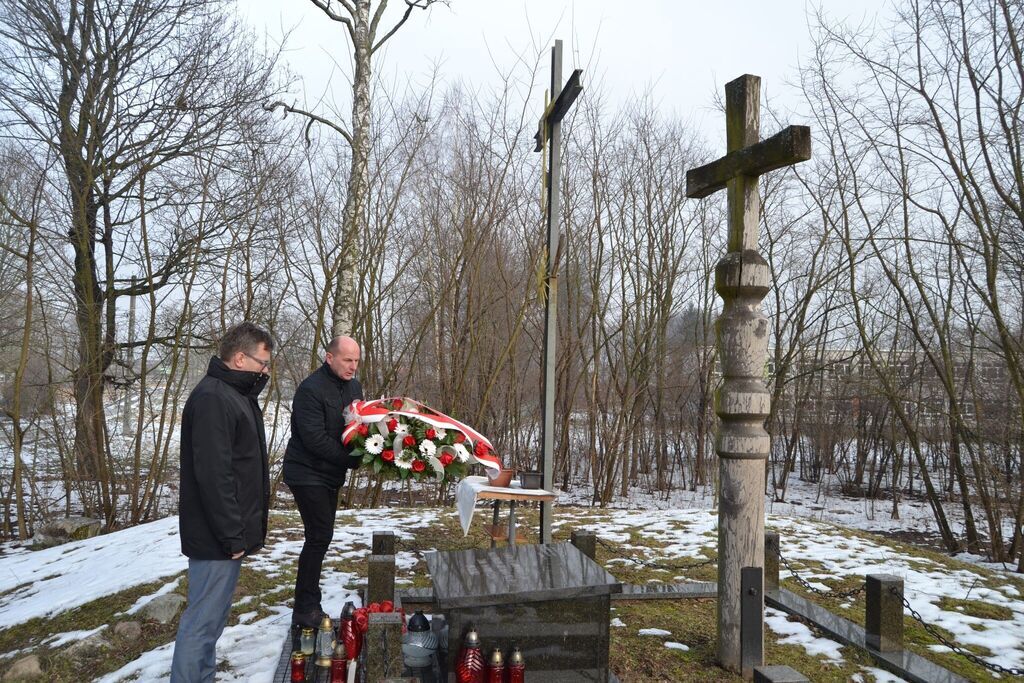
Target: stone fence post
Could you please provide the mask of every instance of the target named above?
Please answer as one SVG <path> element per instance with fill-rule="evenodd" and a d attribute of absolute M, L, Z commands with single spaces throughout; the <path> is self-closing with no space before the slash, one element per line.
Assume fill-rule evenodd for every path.
<path fill-rule="evenodd" d="M 370 613 L 365 643 L 366 653 L 366 681 L 380 681 L 401 676 L 403 667 L 402 650 L 402 636 L 403 616 L 396 611 L 402 607 L 400 599 L 395 590 L 396 563 L 395 558 L 395 538 L 393 532 L 374 532 L 372 543 L 372 553 L 369 559 L 367 588 L 365 599 L 366 604 L 392 601 L 396 612 L 385 613 Z"/>
<path fill-rule="evenodd" d="M 903 602 L 904 584 L 902 578 L 890 575 L 879 574 L 866 576 L 866 605 L 865 618 L 866 646 L 881 652 L 891 652 L 903 650 Z"/>
<path fill-rule="evenodd" d="M 574 531 L 571 532 L 571 543 L 592 560 L 596 560 L 596 533 L 588 531 Z"/>
<path fill-rule="evenodd" d="M 372 555 L 395 555 L 395 536 L 393 532 L 389 531 L 374 531 L 372 538 Z"/>
<path fill-rule="evenodd" d="M 766 592 L 771 591 L 777 591 L 779 587 L 780 543 L 780 538 L 778 532 L 766 532 L 764 546 L 764 588 Z"/>

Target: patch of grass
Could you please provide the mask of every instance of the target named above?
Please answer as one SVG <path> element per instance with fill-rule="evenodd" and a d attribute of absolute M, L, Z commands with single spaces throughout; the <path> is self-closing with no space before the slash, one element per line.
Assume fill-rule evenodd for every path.
<path fill-rule="evenodd" d="M 36 582 L 31 581 L 29 582 L 25 582 L 3 591 L 0 591 L 0 599 L 10 596 L 22 590 L 30 587 Z"/>
<path fill-rule="evenodd" d="M 942 597 L 937 604 L 941 609 L 952 612 L 957 612 L 978 618 L 996 620 L 1013 620 L 1013 611 L 1004 606 L 977 600 L 970 600 Z"/>

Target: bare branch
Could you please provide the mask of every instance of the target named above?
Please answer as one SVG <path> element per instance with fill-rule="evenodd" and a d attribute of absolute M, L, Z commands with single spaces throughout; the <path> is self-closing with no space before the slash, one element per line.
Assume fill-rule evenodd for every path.
<path fill-rule="evenodd" d="M 310 120 L 306 123 L 304 134 L 307 146 L 311 144 L 310 130 L 313 124 L 318 123 L 328 126 L 337 132 L 352 146 L 353 141 L 352 136 L 348 131 L 337 124 L 327 119 L 310 112 L 288 105 L 280 100 L 264 105 L 264 109 L 269 112 L 273 112 L 277 107 L 281 107 L 285 114 L 290 113 L 295 113 L 306 117 Z"/>
<path fill-rule="evenodd" d="M 402 18 L 371 48 L 371 54 L 375 53 L 388 39 L 395 34 L 398 30 L 408 19 L 413 9 L 425 9 L 439 0 L 405 0 L 407 6 Z M 370 35 L 374 36 L 384 9 L 387 3 L 381 3 L 378 7 L 371 22 L 370 31 Z"/>
<path fill-rule="evenodd" d="M 345 25 L 348 30 L 350 35 L 353 35 L 354 28 L 351 19 L 334 11 L 331 6 L 330 0 L 310 0 L 316 7 L 320 9 L 331 19 Z M 340 0 L 340 4 L 351 14 L 354 14 L 354 8 L 345 0 Z"/>

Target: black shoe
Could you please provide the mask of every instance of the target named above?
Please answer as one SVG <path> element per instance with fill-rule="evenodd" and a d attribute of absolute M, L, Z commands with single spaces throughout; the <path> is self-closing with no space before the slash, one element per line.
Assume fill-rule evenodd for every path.
<path fill-rule="evenodd" d="M 293 612 L 292 619 L 292 625 L 315 628 L 319 626 L 325 613 L 318 609 L 316 609 L 306 612 Z"/>

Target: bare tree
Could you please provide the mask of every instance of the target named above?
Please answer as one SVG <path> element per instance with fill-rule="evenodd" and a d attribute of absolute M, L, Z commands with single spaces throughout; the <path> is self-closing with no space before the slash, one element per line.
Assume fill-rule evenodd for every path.
<path fill-rule="evenodd" d="M 140 261 L 133 237 L 141 177 L 149 177 L 152 204 L 189 200 L 168 187 L 177 161 L 204 154 L 216 155 L 223 146 L 230 146 L 242 112 L 258 107 L 269 91 L 273 62 L 249 49 L 239 28 L 226 14 L 227 3 L 201 0 L 161 0 L 143 3 L 127 3 L 110 0 L 12 0 L 0 12 L 0 105 L 6 134 L 24 139 L 38 153 L 50 153 L 59 160 L 60 178 L 53 179 L 63 190 L 66 244 L 74 254 L 71 270 L 79 355 L 74 373 L 75 451 L 79 473 L 97 482 L 95 497 L 86 505 L 113 521 L 115 504 L 104 402 L 106 376 L 119 348 L 117 306 L 119 297 L 144 294 L 173 282 L 183 268 L 195 234 L 167 232 L 151 277 L 132 279 L 124 273 Z"/>
<path fill-rule="evenodd" d="M 406 0 L 403 15 L 389 28 L 381 25 L 389 0 L 379 0 L 374 8 L 372 0 L 309 0 L 331 20 L 343 25 L 351 46 L 353 62 L 351 119 L 348 127 L 317 114 L 285 103 L 279 100 L 266 105 L 270 111 L 280 107 L 287 113 L 297 113 L 308 119 L 305 129 L 306 140 L 310 142 L 310 128 L 316 123 L 328 126 L 341 135 L 350 146 L 350 161 L 347 191 L 340 229 L 341 245 L 340 260 L 334 276 L 334 299 L 331 332 L 332 336 L 353 333 L 356 314 L 359 251 L 358 238 L 366 226 L 367 195 L 370 185 L 371 115 L 372 111 L 371 92 L 373 56 L 405 23 L 415 9 L 425 9 L 439 0 Z"/>

